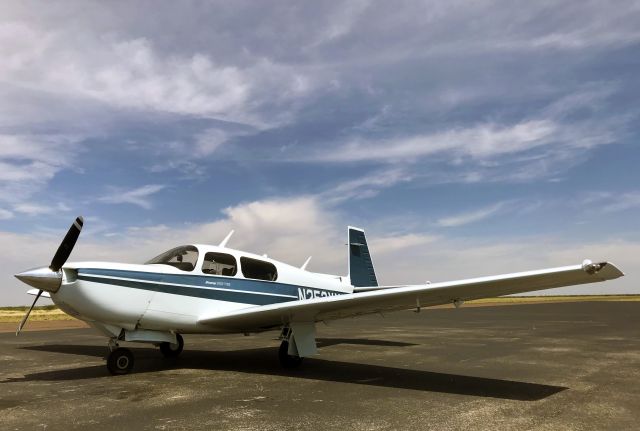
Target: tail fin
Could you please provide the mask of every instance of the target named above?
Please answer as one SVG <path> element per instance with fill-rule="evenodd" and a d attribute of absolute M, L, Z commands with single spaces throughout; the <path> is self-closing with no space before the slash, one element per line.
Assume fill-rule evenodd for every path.
<path fill-rule="evenodd" d="M 369 251 L 364 231 L 361 229 L 349 226 L 348 231 L 349 261 L 349 275 L 351 283 L 354 287 L 371 287 L 378 286 L 377 280 L 371 257 Z"/>

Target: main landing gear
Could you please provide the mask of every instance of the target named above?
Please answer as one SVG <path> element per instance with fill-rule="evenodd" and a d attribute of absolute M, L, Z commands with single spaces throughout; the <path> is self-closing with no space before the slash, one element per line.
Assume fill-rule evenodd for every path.
<path fill-rule="evenodd" d="M 296 355 L 291 355 L 288 353 L 289 347 L 289 341 L 283 340 L 280 346 L 278 354 L 280 363 L 283 367 L 289 369 L 293 369 L 299 367 L 302 362 L 303 358 Z"/>
<path fill-rule="evenodd" d="M 173 358 L 178 357 L 183 350 L 184 346 L 184 342 L 183 338 L 180 334 L 176 334 L 177 344 L 173 344 L 168 342 L 164 342 L 160 343 L 159 347 L 161 352 L 165 358 Z"/>
<path fill-rule="evenodd" d="M 107 368 L 112 375 L 122 375 L 130 373 L 134 365 L 134 356 L 130 349 L 119 346 L 116 339 L 111 339 L 109 342 L 109 349 L 110 351 L 107 358 Z M 176 334 L 176 338 L 177 344 L 166 342 L 162 342 L 159 344 L 160 350 L 165 358 L 177 358 L 183 350 L 184 346 L 184 342 L 183 338 L 180 334 Z"/>
<path fill-rule="evenodd" d="M 282 340 L 278 353 L 279 360 L 282 367 L 287 369 L 291 369 L 299 367 L 302 362 L 303 358 L 297 354 L 298 350 L 295 348 L 293 349 L 296 354 L 290 354 L 289 351 L 290 342 L 294 342 L 293 337 L 293 330 L 288 326 L 283 327 L 279 338 Z M 294 347 L 296 346 L 294 343 Z"/>

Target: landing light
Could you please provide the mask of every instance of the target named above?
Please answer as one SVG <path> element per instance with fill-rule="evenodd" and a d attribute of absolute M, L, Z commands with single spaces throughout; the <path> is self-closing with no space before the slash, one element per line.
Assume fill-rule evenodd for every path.
<path fill-rule="evenodd" d="M 582 262 L 582 268 L 587 274 L 592 275 L 598 273 L 606 264 L 606 262 L 600 263 L 593 263 L 591 260 L 587 259 Z"/>

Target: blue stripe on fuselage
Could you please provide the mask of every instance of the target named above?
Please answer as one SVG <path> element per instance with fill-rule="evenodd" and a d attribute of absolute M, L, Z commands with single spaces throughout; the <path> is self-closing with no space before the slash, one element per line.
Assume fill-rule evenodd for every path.
<path fill-rule="evenodd" d="M 172 294 L 231 302 L 258 305 L 263 305 L 307 299 L 315 297 L 332 296 L 344 293 L 333 291 L 259 280 L 251 280 L 228 277 L 155 273 L 149 272 L 106 269 L 83 268 L 78 270 L 78 278 L 82 280 Z M 123 278 L 128 280 L 122 280 L 117 278 Z"/>

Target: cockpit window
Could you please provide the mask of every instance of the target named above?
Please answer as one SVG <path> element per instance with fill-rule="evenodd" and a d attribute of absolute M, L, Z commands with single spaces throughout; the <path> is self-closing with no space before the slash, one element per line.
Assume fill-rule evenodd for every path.
<path fill-rule="evenodd" d="M 198 259 L 198 251 L 196 247 L 191 245 L 187 246 L 181 246 L 170 250 L 146 262 L 146 264 L 164 264 L 172 266 L 184 271 L 193 271 Z"/>
<path fill-rule="evenodd" d="M 236 259 L 231 255 L 225 253 L 209 252 L 205 254 L 205 255 L 202 267 L 202 271 L 204 274 L 234 276 L 237 271 L 237 266 Z"/>
<path fill-rule="evenodd" d="M 277 268 L 271 263 L 255 259 L 245 257 L 241 257 L 240 260 L 243 274 L 245 278 L 249 278 L 270 281 L 275 281 L 277 278 Z"/>

